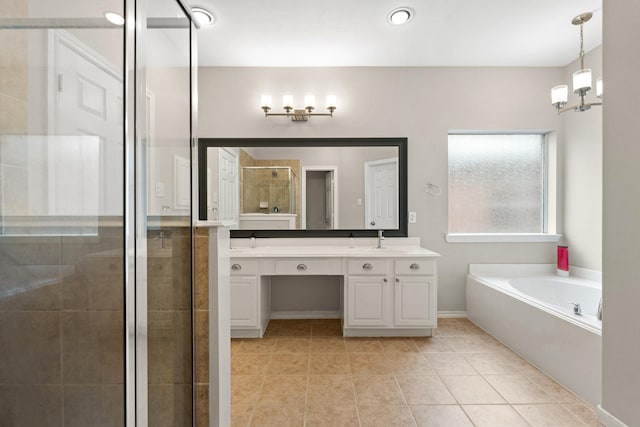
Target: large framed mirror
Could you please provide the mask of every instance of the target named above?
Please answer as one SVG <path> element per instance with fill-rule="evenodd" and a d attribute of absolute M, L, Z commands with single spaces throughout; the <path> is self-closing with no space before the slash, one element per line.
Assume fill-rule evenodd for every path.
<path fill-rule="evenodd" d="M 382 229 L 386 236 L 407 237 L 407 138 L 252 138 L 248 139 L 226 138 L 202 138 L 198 139 L 199 161 L 199 219 L 204 220 L 216 220 L 231 224 L 231 237 L 373 237 Z"/>

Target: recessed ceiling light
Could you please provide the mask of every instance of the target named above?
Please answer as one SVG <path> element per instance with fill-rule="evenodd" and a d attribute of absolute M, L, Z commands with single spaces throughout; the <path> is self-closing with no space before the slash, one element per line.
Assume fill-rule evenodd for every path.
<path fill-rule="evenodd" d="M 388 16 L 389 21 L 391 24 L 398 25 L 405 24 L 413 18 L 413 12 L 410 8 L 404 7 L 400 7 L 391 11 Z"/>
<path fill-rule="evenodd" d="M 119 14 L 114 12 L 105 12 L 104 15 L 107 20 L 111 23 L 115 25 L 120 26 L 124 25 L 125 21 L 125 20 L 122 15 Z"/>
<path fill-rule="evenodd" d="M 214 23 L 214 17 L 211 12 L 205 9 L 198 7 L 193 7 L 192 9 L 193 17 L 201 26 L 210 25 Z"/>

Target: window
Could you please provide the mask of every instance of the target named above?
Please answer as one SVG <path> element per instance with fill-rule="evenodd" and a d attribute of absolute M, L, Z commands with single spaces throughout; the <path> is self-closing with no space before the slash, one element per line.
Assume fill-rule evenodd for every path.
<path fill-rule="evenodd" d="M 545 134 L 449 134 L 448 146 L 449 233 L 479 233 L 486 234 L 519 233 L 537 234 L 546 232 L 546 147 Z"/>

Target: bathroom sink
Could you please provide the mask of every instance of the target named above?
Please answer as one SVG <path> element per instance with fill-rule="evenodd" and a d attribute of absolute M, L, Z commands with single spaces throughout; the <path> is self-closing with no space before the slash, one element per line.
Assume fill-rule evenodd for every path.
<path fill-rule="evenodd" d="M 356 252 L 364 252 L 374 254 L 405 254 L 416 248 L 406 247 L 398 247 L 388 246 L 380 248 L 374 247 L 357 247 L 352 249 Z"/>

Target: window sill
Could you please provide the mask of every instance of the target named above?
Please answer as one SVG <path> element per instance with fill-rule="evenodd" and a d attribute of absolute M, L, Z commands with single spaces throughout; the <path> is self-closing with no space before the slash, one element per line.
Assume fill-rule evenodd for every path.
<path fill-rule="evenodd" d="M 554 242 L 558 242 L 561 236 L 558 234 L 536 233 L 507 233 L 501 234 L 497 233 L 493 234 L 487 233 L 450 233 L 445 235 L 445 238 L 448 243 L 534 243 L 538 242 L 543 243 Z"/>

